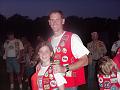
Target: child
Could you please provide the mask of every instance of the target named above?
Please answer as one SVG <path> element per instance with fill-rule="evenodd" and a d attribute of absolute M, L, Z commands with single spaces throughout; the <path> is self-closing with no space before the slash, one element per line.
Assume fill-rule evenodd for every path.
<path fill-rule="evenodd" d="M 117 51 L 116 55 L 113 59 L 113 61 L 117 64 L 119 71 L 120 69 L 120 47 Z"/>
<path fill-rule="evenodd" d="M 54 73 L 53 68 L 51 63 L 52 59 L 53 52 L 52 47 L 47 41 L 45 41 L 39 44 L 38 45 L 36 49 L 38 51 L 38 55 L 40 59 L 39 64 L 40 70 L 37 70 L 36 73 L 35 72 L 31 78 L 32 90 L 59 90 L 57 89 L 62 90 L 64 90 L 64 85 L 66 82 L 66 81 L 63 76 L 59 73 Z"/>
<path fill-rule="evenodd" d="M 99 70 L 99 74 L 97 75 L 98 77 L 98 79 L 100 90 L 119 90 L 120 88 L 120 80 L 119 82 L 120 78 L 119 80 L 120 76 L 120 73 L 117 71 L 119 71 L 116 63 L 111 59 L 107 56 L 105 56 L 99 60 L 98 65 L 99 65 L 99 69 L 97 70 Z"/>

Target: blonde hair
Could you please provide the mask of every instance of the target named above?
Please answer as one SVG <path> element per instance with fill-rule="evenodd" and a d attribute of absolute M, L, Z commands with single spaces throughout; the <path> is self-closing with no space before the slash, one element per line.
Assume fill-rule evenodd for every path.
<path fill-rule="evenodd" d="M 99 72 L 100 74 L 109 75 L 112 71 L 113 67 L 115 67 L 115 64 L 112 59 L 107 56 L 105 56 L 101 58 L 98 63 L 99 67 Z"/>

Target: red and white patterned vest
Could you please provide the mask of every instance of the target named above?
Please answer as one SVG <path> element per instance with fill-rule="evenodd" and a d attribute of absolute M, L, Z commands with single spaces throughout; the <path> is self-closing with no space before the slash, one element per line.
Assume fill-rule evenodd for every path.
<path fill-rule="evenodd" d="M 113 59 L 113 60 L 116 64 L 119 70 L 120 70 L 120 48 L 119 48 L 116 55 Z"/>
<path fill-rule="evenodd" d="M 52 90 L 56 88 L 58 88 L 57 85 L 56 81 L 53 74 L 53 70 L 51 66 L 50 65 L 43 76 L 38 76 L 38 73 L 39 71 L 33 74 L 31 78 L 32 90 Z"/>
<path fill-rule="evenodd" d="M 71 48 L 71 39 L 72 33 L 70 32 L 65 32 L 65 33 L 62 37 L 60 41 L 58 47 L 57 45 L 57 50 L 56 50 L 54 58 L 54 62 L 58 64 L 63 65 L 63 66 L 72 64 L 78 61 L 77 58 L 76 60 L 72 53 Z M 80 68 L 76 70 L 72 71 L 68 71 L 65 75 L 66 76 L 64 76 L 67 82 L 67 84 L 65 84 L 65 87 L 74 87 L 80 85 L 85 84 L 85 78 L 84 71 L 84 67 Z M 51 41 L 51 39 L 48 40 Z"/>
<path fill-rule="evenodd" d="M 117 76 L 117 72 L 113 72 L 109 75 L 98 74 L 98 79 L 100 90 L 119 90 L 120 89 L 120 85 L 119 85 Z"/>

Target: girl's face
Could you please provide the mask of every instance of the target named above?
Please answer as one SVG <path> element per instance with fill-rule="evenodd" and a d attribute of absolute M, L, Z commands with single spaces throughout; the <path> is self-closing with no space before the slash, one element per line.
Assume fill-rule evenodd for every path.
<path fill-rule="evenodd" d="M 50 58 L 52 55 L 53 54 L 50 50 L 48 46 L 44 46 L 40 48 L 38 53 L 40 60 L 41 58 L 42 63 L 50 63 Z"/>

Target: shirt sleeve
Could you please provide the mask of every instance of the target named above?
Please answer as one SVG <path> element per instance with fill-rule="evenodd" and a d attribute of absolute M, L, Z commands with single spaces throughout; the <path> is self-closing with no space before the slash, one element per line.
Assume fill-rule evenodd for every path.
<path fill-rule="evenodd" d="M 18 39 L 19 43 L 19 47 L 21 51 L 22 50 L 24 49 L 23 43 L 19 40 Z"/>
<path fill-rule="evenodd" d="M 62 76 L 62 73 L 58 73 L 54 74 L 55 79 L 57 83 L 57 86 L 60 86 L 67 83 L 66 79 Z"/>
<path fill-rule="evenodd" d="M 112 46 L 111 50 L 112 52 L 116 52 L 117 50 L 117 49 L 115 42 Z"/>
<path fill-rule="evenodd" d="M 71 49 L 73 54 L 75 58 L 80 58 L 85 55 L 88 55 L 89 54 L 89 50 L 83 45 L 82 41 L 78 35 L 77 34 L 73 34 L 71 38 Z"/>
<path fill-rule="evenodd" d="M 117 72 L 117 77 L 119 85 L 120 83 L 120 72 Z"/>

